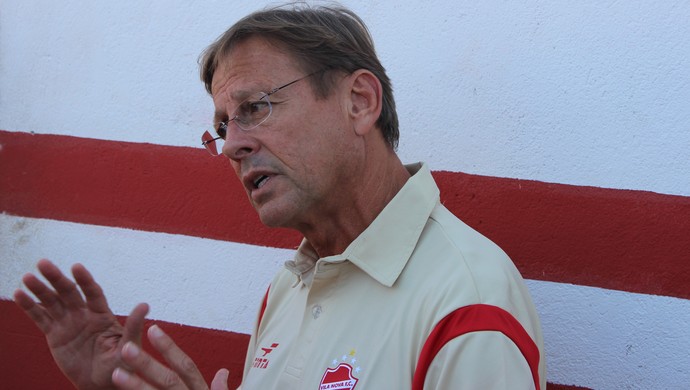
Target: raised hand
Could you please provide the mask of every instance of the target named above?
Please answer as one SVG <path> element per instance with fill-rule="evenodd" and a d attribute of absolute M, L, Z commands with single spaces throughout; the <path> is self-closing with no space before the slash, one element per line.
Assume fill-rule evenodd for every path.
<path fill-rule="evenodd" d="M 15 301 L 36 324 L 45 336 L 54 359 L 61 370 L 79 389 L 113 389 L 112 374 L 116 367 L 124 367 L 121 357 L 121 352 L 124 345 L 130 341 L 133 345 L 141 345 L 141 336 L 145 317 L 148 312 L 148 305 L 140 304 L 135 307 L 122 327 L 110 309 L 101 288 L 84 266 L 78 263 L 72 267 L 72 273 L 77 285 L 69 279 L 53 264 L 47 260 L 40 260 L 37 265 L 39 271 L 52 286 L 53 290 L 32 274 L 28 274 L 23 277 L 23 283 L 38 298 L 39 304 L 20 288 L 14 294 Z"/>
<path fill-rule="evenodd" d="M 129 342 L 123 347 L 122 355 L 124 362 L 130 367 L 133 372 L 120 368 L 116 369 L 113 374 L 113 382 L 122 390 L 142 390 L 157 389 L 180 390 L 208 390 L 209 388 L 194 362 L 175 344 L 171 338 L 156 325 L 150 327 L 147 334 L 150 342 L 161 354 L 171 368 L 165 366 L 153 358 L 133 342 Z M 211 390 L 227 390 L 228 373 L 227 369 L 221 369 L 216 374 L 211 384 Z"/>

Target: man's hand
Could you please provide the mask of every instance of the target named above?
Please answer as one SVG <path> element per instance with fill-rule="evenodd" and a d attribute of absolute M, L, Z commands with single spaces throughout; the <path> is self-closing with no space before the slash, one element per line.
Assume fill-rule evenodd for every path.
<path fill-rule="evenodd" d="M 205 390 L 209 389 L 195 364 L 157 325 L 150 327 L 147 334 L 150 342 L 162 355 L 170 366 L 170 369 L 154 359 L 133 342 L 127 342 L 122 351 L 123 360 L 135 373 L 119 368 L 114 371 L 112 377 L 113 381 L 120 389 L 131 390 L 165 389 L 174 390 Z M 222 368 L 216 374 L 211 384 L 211 390 L 227 390 L 228 370 Z"/>
<path fill-rule="evenodd" d="M 80 389 L 113 389 L 112 374 L 116 367 L 122 367 L 121 350 L 125 344 L 140 345 L 144 319 L 149 310 L 147 304 L 140 304 L 135 307 L 122 327 L 110 309 L 101 288 L 83 265 L 77 264 L 72 267 L 72 273 L 79 287 L 65 276 L 56 266 L 47 260 L 40 260 L 37 265 L 39 271 L 48 281 L 54 289 L 49 288 L 33 274 L 28 274 L 23 277 L 23 283 L 41 301 L 37 304 L 28 294 L 18 288 L 14 295 L 14 300 L 36 324 L 45 335 L 52 354 L 58 366 L 69 379 Z"/>

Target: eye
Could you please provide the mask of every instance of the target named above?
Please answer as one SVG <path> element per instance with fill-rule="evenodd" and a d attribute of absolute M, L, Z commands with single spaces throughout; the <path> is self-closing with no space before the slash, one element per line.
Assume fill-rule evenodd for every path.
<path fill-rule="evenodd" d="M 219 122 L 216 128 L 216 132 L 220 138 L 221 137 L 224 141 L 226 139 L 227 127 L 227 123 L 225 122 Z"/>
<path fill-rule="evenodd" d="M 260 116 L 264 113 L 268 111 L 269 103 L 265 100 L 247 100 L 239 107 L 238 112 L 238 116 L 241 118 L 254 118 Z"/>
<path fill-rule="evenodd" d="M 257 124 L 270 114 L 271 109 L 271 105 L 267 94 L 260 92 L 254 94 L 242 102 L 235 111 L 236 117 L 233 119 L 239 123 L 240 127 L 244 126 L 244 128 L 253 126 Z"/>

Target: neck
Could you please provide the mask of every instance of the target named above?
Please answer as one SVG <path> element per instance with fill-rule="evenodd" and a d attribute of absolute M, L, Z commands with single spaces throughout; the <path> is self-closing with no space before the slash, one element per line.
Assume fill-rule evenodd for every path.
<path fill-rule="evenodd" d="M 379 152 L 380 157 L 363 161 L 358 170 L 358 175 L 350 183 L 343 183 L 340 194 L 330 206 L 330 208 L 319 213 L 320 219 L 310 224 L 304 224 L 298 228 L 316 251 L 320 258 L 341 253 L 368 227 L 404 185 L 410 175 L 393 150 L 389 150 L 383 157 Z"/>

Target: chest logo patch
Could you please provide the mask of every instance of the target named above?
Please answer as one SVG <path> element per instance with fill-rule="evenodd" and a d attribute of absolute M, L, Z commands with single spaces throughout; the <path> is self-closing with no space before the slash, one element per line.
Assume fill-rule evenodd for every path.
<path fill-rule="evenodd" d="M 353 367 L 357 363 L 357 359 L 355 357 L 355 350 L 351 350 L 349 354 L 343 355 L 341 359 L 334 359 L 331 363 L 331 367 L 327 368 L 320 383 L 319 390 L 354 390 L 359 379 L 353 375 L 360 372 L 361 368 L 359 366 Z"/>

